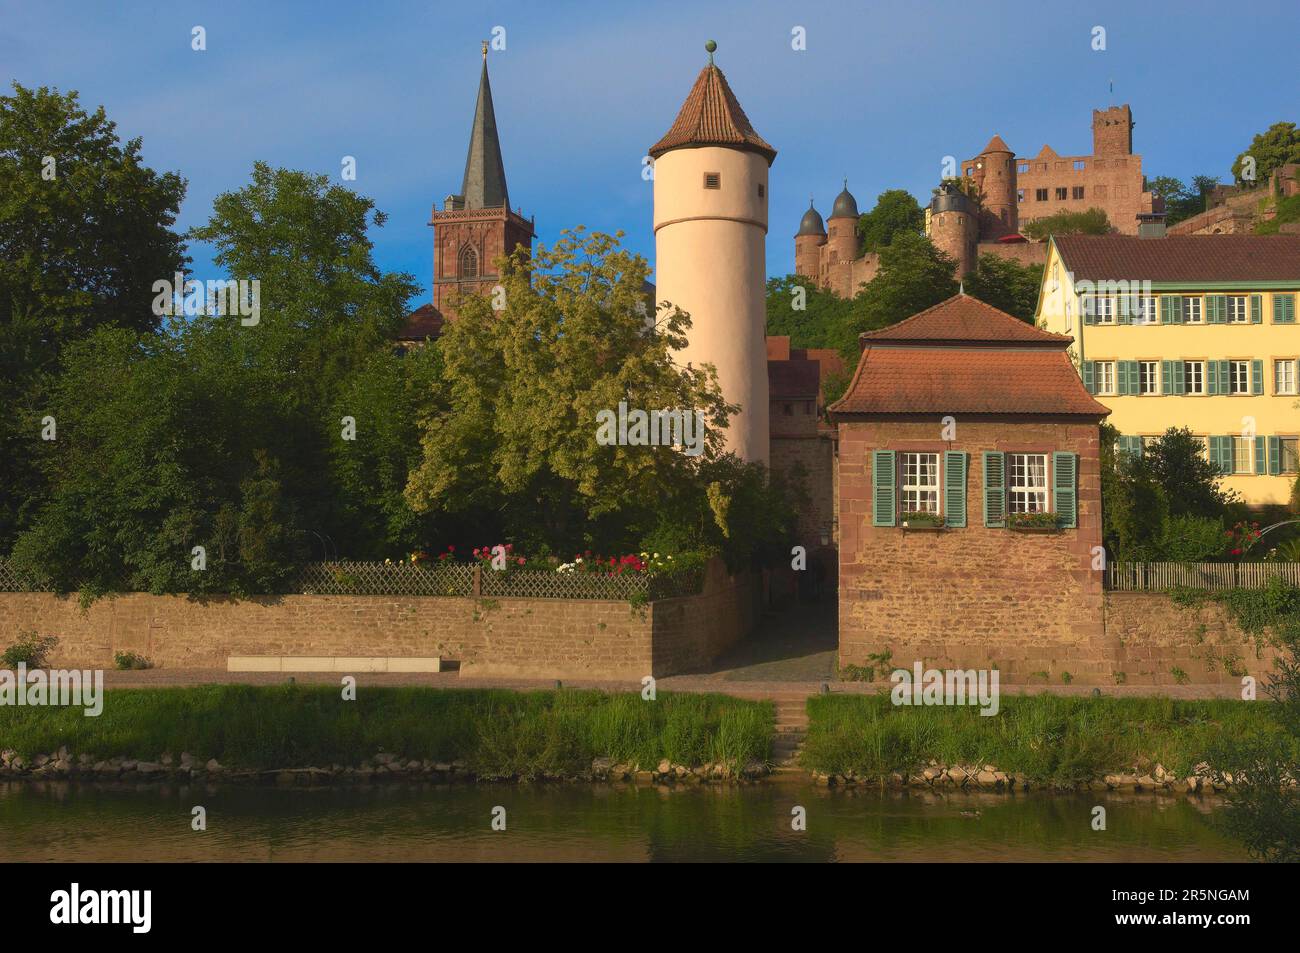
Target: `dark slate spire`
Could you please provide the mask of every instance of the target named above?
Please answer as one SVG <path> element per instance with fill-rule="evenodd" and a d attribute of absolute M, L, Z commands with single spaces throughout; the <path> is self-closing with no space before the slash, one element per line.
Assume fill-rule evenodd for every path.
<path fill-rule="evenodd" d="M 466 209 L 508 207 L 508 194 L 491 93 L 487 65 L 487 42 L 483 43 L 483 65 L 461 192 Z"/>

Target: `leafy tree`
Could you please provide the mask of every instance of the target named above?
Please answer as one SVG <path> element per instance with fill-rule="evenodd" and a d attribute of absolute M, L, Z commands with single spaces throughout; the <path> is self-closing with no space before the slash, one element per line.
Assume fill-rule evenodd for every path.
<path fill-rule="evenodd" d="M 880 270 L 855 301 L 853 310 L 840 332 L 837 346 L 848 361 L 856 362 L 859 353 L 858 335 L 863 332 L 886 327 L 942 301 L 956 293 L 959 286 L 953 276 L 957 262 L 935 248 L 926 236 L 903 232 L 895 235 L 891 243 L 880 250 Z"/>
<path fill-rule="evenodd" d="M 1235 180 L 1239 185 L 1256 186 L 1265 183 L 1277 168 L 1290 162 L 1300 162 L 1300 130 L 1294 122 L 1277 122 L 1264 132 L 1255 135 L 1249 147 L 1235 159 L 1231 168 Z M 1255 174 L 1253 180 L 1242 179 L 1245 161 L 1248 156 L 1255 160 Z"/>
<path fill-rule="evenodd" d="M 159 175 L 142 163 L 140 138 L 121 143 L 102 107 L 89 114 L 80 107 L 77 94 L 43 88 L 32 90 L 15 83 L 12 96 L 0 96 L 0 317 L 0 473 L 0 552 L 6 552 L 43 497 L 39 460 L 49 447 L 40 440 L 42 418 L 49 414 L 50 379 L 63 347 L 103 325 L 149 330 L 158 324 L 151 310 L 152 283 L 179 270 L 185 262 L 180 238 L 171 230 L 185 192 L 185 182 L 173 173 Z"/>
<path fill-rule="evenodd" d="M 861 242 L 861 252 L 876 252 L 892 242 L 897 234 L 919 235 L 923 233 L 925 219 L 923 210 L 912 195 L 904 189 L 892 189 L 881 193 L 874 208 L 870 211 L 861 215 L 857 227 Z"/>
<path fill-rule="evenodd" d="M 1221 519 L 1229 505 L 1235 501 L 1235 494 L 1220 487 L 1220 474 L 1204 453 L 1204 443 L 1187 428 L 1169 428 L 1164 434 L 1147 442 L 1143 449 L 1142 462 L 1155 481 L 1164 491 L 1171 516 L 1192 516 L 1214 519 Z"/>
<path fill-rule="evenodd" d="M 766 545 L 786 537 L 793 514 L 777 481 L 723 453 L 724 430 L 736 407 L 723 401 L 712 366 L 680 367 L 671 355 L 685 344 L 690 317 L 667 303 L 648 328 L 640 291 L 649 269 L 645 260 L 620 249 L 616 237 L 579 229 L 565 232 L 553 248 L 539 247 L 530 257 L 523 249 L 498 262 L 507 307 L 497 312 L 485 298 L 468 299 L 439 342 L 445 366 L 436 408 L 423 422 L 423 458 L 408 484 L 406 498 L 416 511 L 479 512 L 481 533 L 527 546 L 531 552 L 570 553 L 592 547 L 635 549 L 647 538 L 724 551 L 735 563 L 759 556 Z M 700 411 L 706 423 L 698 456 L 664 447 L 607 445 L 597 441 L 600 412 L 616 412 L 621 401 L 630 409 Z"/>
<path fill-rule="evenodd" d="M 819 287 L 812 278 L 794 274 L 778 278 L 769 278 L 766 287 L 766 328 L 768 336 L 790 336 L 792 348 L 832 348 L 841 337 L 843 327 L 854 307 L 853 299 L 841 298 L 832 291 Z"/>
<path fill-rule="evenodd" d="M 1159 176 L 1149 182 L 1148 188 L 1164 199 L 1166 211 L 1166 224 L 1172 226 L 1204 211 L 1207 206 L 1207 196 L 1219 183 L 1216 176 L 1198 175 L 1193 178 L 1192 184 L 1189 188 L 1179 179 L 1167 176 Z"/>
<path fill-rule="evenodd" d="M 1051 235 L 1070 235 L 1074 234 L 1097 235 L 1109 234 L 1114 230 L 1110 224 L 1104 210 L 1096 207 L 1080 212 L 1065 211 L 1033 220 L 1024 229 L 1025 236 L 1035 240 L 1044 240 Z"/>
<path fill-rule="evenodd" d="M 1015 261 L 988 254 L 979 256 L 976 270 L 966 276 L 964 282 L 967 293 L 1026 322 L 1032 323 L 1037 309 L 1039 290 L 1045 266 L 1036 264 L 1022 265 Z"/>

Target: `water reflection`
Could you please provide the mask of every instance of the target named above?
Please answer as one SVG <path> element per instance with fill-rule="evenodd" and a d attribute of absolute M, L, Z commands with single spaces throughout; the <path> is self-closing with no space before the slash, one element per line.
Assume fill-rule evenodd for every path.
<path fill-rule="evenodd" d="M 1239 847 L 1222 837 L 1209 821 L 1214 805 L 1205 800 L 1145 795 L 1067 797 L 830 790 L 799 782 L 681 788 L 592 785 L 450 785 L 402 783 L 317 788 L 46 782 L 0 784 L 0 861 L 710 861 L 719 860 L 826 861 L 1203 861 L 1247 859 Z M 191 809 L 197 804 L 207 808 L 207 831 L 191 831 Z M 791 830 L 791 809 L 798 804 L 807 810 L 807 831 Z M 1107 831 L 1091 830 L 1093 805 L 1107 808 Z M 507 831 L 492 831 L 491 818 L 494 806 L 506 808 Z"/>

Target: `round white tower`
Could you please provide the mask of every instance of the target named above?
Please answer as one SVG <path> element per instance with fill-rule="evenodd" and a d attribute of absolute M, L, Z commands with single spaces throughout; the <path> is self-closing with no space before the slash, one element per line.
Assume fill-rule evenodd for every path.
<path fill-rule="evenodd" d="M 711 60 L 716 43 L 705 44 L 711 55 L 668 133 L 649 151 L 654 161 L 654 208 L 656 297 L 689 313 L 692 322 L 686 348 L 676 356 L 679 361 L 715 365 L 724 399 L 742 408 L 730 421 L 726 447 L 745 461 L 769 462 L 769 407 L 765 326 L 765 242 L 768 220 L 768 172 L 776 153 L 753 129 L 723 75 Z"/>

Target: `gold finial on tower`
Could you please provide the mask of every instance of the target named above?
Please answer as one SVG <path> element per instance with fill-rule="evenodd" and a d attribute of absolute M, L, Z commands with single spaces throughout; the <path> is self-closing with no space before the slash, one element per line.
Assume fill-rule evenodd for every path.
<path fill-rule="evenodd" d="M 481 41 L 482 45 L 482 55 L 484 60 L 486 60 L 489 44 L 487 40 Z"/>

